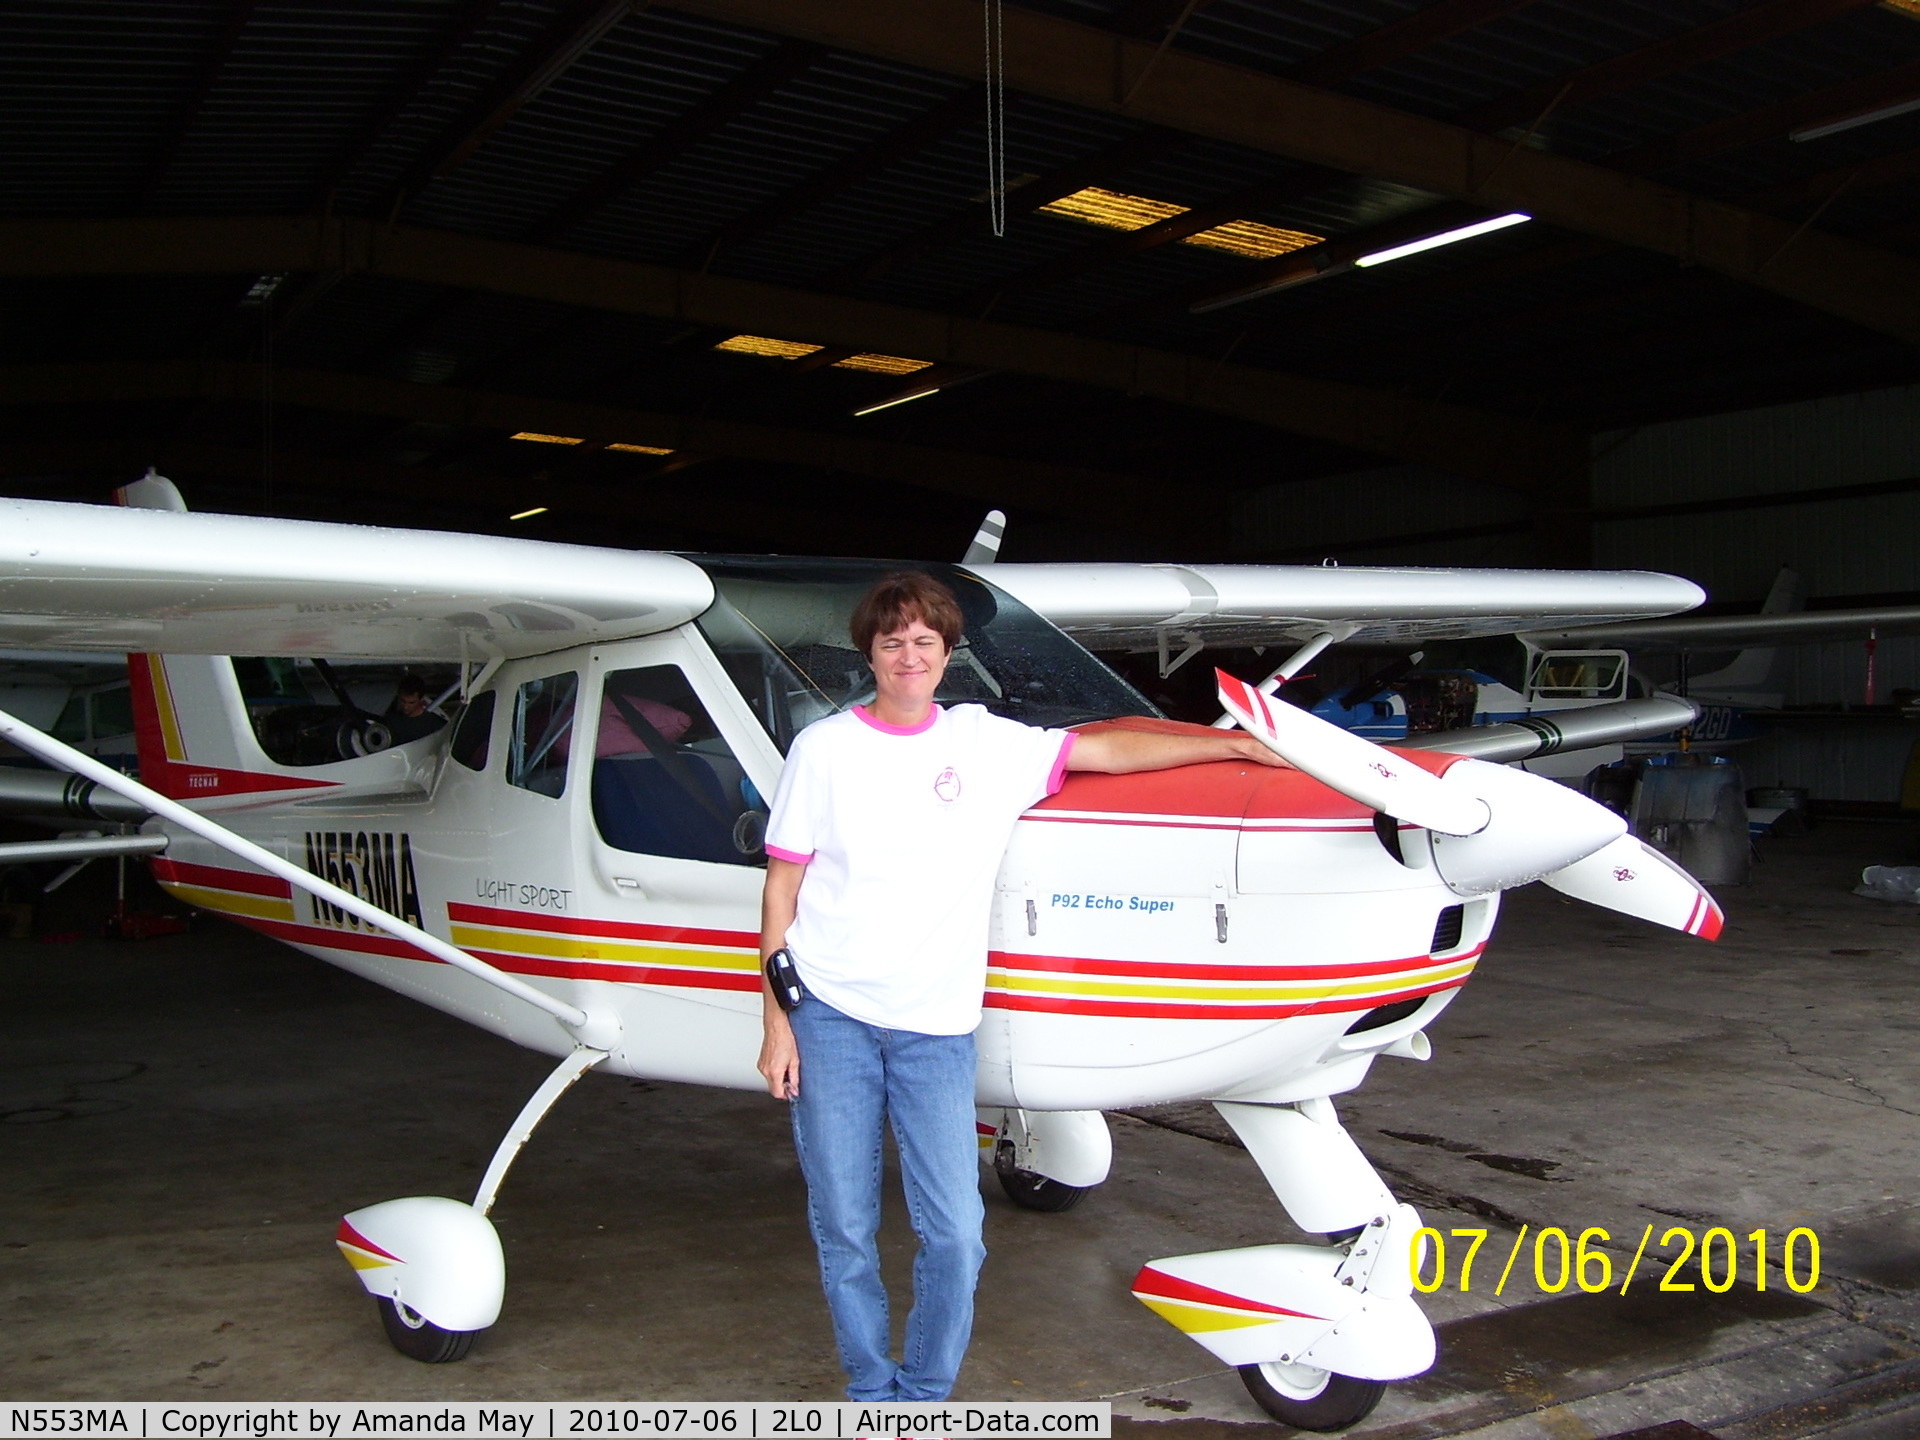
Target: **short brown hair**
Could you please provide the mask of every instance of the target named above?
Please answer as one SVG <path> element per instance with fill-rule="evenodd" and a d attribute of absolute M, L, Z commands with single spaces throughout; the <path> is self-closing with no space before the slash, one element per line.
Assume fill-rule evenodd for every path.
<path fill-rule="evenodd" d="M 901 571 L 888 574 L 875 583 L 856 604 L 849 622 L 850 636 L 863 655 L 870 655 L 876 638 L 893 633 L 917 620 L 939 634 L 950 652 L 960 640 L 964 626 L 962 612 L 950 588 L 933 576 L 921 571 Z"/>

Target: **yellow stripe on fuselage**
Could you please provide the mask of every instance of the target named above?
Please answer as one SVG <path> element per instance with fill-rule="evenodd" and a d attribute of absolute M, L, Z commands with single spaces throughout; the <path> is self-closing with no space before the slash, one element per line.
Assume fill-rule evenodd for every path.
<path fill-rule="evenodd" d="M 170 893 L 200 909 L 215 912 L 290 922 L 296 921 L 293 902 L 288 898 L 229 892 L 180 883 L 163 881 L 163 885 Z"/>
<path fill-rule="evenodd" d="M 551 959 L 590 960 L 608 963 L 681 967 L 749 972 L 757 970 L 757 958 L 751 951 L 707 950 L 641 942 L 626 942 L 588 936 L 570 936 L 511 929 L 501 929 L 454 925 L 452 942 L 464 948 L 513 953 Z"/>
<path fill-rule="evenodd" d="M 1025 972 L 1011 974 L 998 968 L 988 973 L 988 988 L 1048 994 L 1107 996 L 1131 998 L 1236 1001 L 1300 1001 L 1339 998 L 1394 991 L 1412 984 L 1436 984 L 1467 976 L 1474 968 L 1474 960 L 1437 967 L 1419 968 L 1342 983 L 1305 982 L 1290 984 L 1188 985 L 1062 978 Z"/>
<path fill-rule="evenodd" d="M 396 1262 L 375 1256 L 336 1240 L 337 1247 L 351 1267 L 357 1271 L 388 1267 Z"/>

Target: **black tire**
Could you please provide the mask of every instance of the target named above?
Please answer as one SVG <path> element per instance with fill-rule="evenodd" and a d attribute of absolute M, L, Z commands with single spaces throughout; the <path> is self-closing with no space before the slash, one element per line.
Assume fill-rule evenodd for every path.
<path fill-rule="evenodd" d="M 1311 1372 L 1311 1367 L 1255 1364 L 1238 1367 L 1243 1382 L 1254 1400 L 1274 1419 L 1298 1429 L 1322 1432 L 1344 1430 L 1360 1422 L 1373 1410 L 1386 1389 L 1385 1382 L 1364 1380 L 1327 1371 Z"/>
<path fill-rule="evenodd" d="M 400 1302 L 384 1297 L 375 1297 L 383 1327 L 389 1340 L 400 1353 L 421 1363 L 438 1364 L 461 1360 L 468 1354 L 479 1331 L 450 1331 L 437 1326 Z"/>
<path fill-rule="evenodd" d="M 1044 1213 L 1061 1213 L 1076 1206 L 1093 1187 L 1073 1187 L 1032 1172 L 996 1165 L 996 1173 L 1003 1189 L 1011 1201 L 1021 1208 Z"/>

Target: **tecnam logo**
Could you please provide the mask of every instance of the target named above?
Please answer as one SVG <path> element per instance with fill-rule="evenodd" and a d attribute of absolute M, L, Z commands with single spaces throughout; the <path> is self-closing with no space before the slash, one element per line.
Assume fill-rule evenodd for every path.
<path fill-rule="evenodd" d="M 307 832 L 305 836 L 305 866 L 311 873 L 416 926 L 422 923 L 420 898 L 407 833 L 349 832 Z M 312 920 L 318 924 L 341 929 L 370 931 L 374 928 L 342 909 L 309 894 L 308 903 Z"/>

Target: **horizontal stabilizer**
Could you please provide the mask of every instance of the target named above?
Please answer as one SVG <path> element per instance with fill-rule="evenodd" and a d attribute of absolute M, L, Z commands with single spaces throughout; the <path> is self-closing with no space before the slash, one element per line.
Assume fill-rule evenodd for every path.
<path fill-rule="evenodd" d="M 1595 853 L 1544 876 L 1544 883 L 1569 896 L 1710 940 L 1718 938 L 1724 923 L 1723 911 L 1702 885 L 1678 865 L 1634 836 L 1623 835 Z"/>

